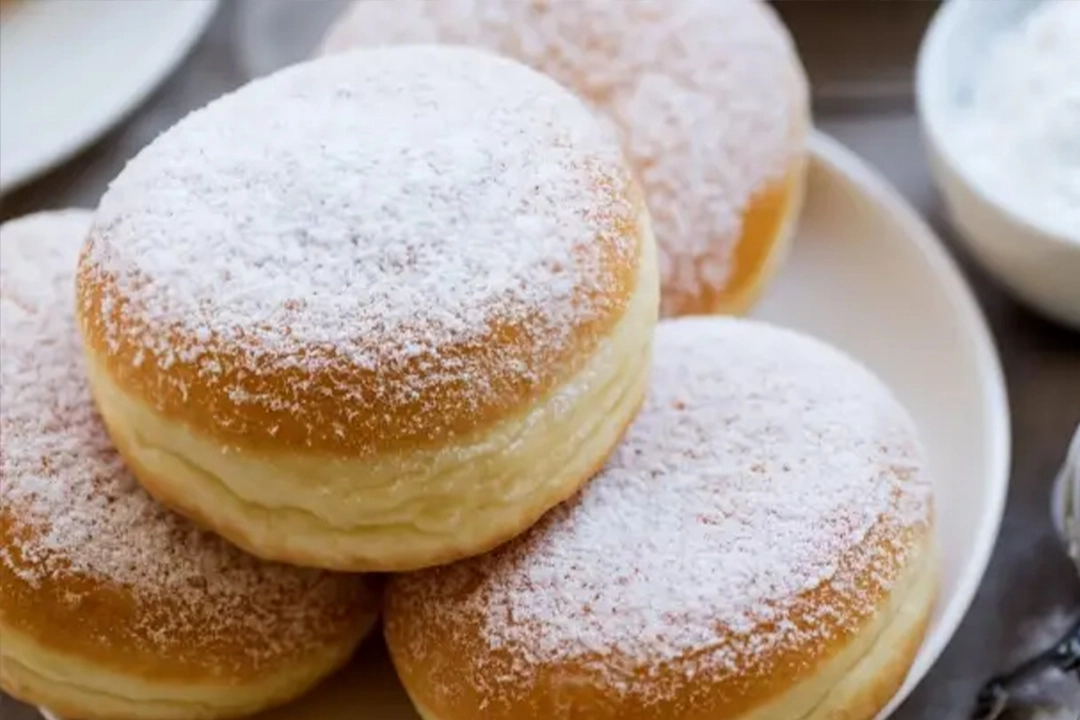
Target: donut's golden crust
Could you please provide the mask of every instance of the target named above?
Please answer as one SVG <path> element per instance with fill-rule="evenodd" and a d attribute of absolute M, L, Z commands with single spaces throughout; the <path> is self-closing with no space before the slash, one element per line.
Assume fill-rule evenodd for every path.
<path fill-rule="evenodd" d="M 490 335 L 476 342 L 441 349 L 441 360 L 450 368 L 469 355 L 490 372 L 482 378 L 463 378 L 453 385 L 443 386 L 441 397 L 415 397 L 414 402 L 393 406 L 386 403 L 388 385 L 403 384 L 422 371 L 419 359 L 398 367 L 360 368 L 322 348 L 312 348 L 311 353 L 328 352 L 334 371 L 322 367 L 316 372 L 296 367 L 249 374 L 233 349 L 219 343 L 212 351 L 226 370 L 218 376 L 201 376 L 196 363 L 179 361 L 163 372 L 154 358 L 123 337 L 137 337 L 137 331 L 121 331 L 119 346 L 108 350 L 104 334 L 105 323 L 131 324 L 121 302 L 106 310 L 103 301 L 107 293 L 124 297 L 120 288 L 107 286 L 114 281 L 82 264 L 78 279 L 80 312 L 86 347 L 125 391 L 150 403 L 167 419 L 183 423 L 231 446 L 253 449 L 281 448 L 338 453 L 350 457 L 436 446 L 455 434 L 471 433 L 515 415 L 573 375 L 591 355 L 597 344 L 617 322 L 636 288 L 640 249 L 631 259 L 609 254 L 600 284 L 604 289 L 608 314 L 581 319 L 572 328 L 575 341 L 561 354 L 528 327 L 527 322 L 508 322 L 492 327 Z M 266 397 L 298 383 L 312 388 L 306 407 L 277 410 L 239 406 L 232 399 L 234 392 Z M 330 382 L 348 382 L 364 399 L 363 406 L 379 410 L 360 414 L 331 391 Z M 499 369 L 508 363 L 526 363 L 543 370 L 539 383 L 517 382 Z M 495 402 L 476 408 L 473 382 L 495 385 Z M 157 328 L 178 348 L 188 347 L 198 341 L 175 328 Z M 636 234 L 635 220 L 620 223 L 620 233 Z M 437 415 L 420 411 L 435 404 L 443 410 Z M 628 200 L 637 194 L 632 188 L 622 188 Z M 634 219 L 644 213 L 637 201 Z M 349 431 L 342 434 L 334 429 L 343 426 Z"/>
<path fill-rule="evenodd" d="M 277 617 L 278 629 L 237 616 L 230 635 L 207 636 L 200 626 L 200 615 L 209 623 L 215 609 L 163 595 L 152 608 L 122 585 L 81 573 L 40 572 L 22 550 L 37 535 L 35 528 L 14 518 L 19 508 L 5 508 L 0 515 L 0 547 L 6 548 L 0 567 L 0 688 L 26 703 L 47 707 L 62 717 L 86 720 L 176 720 L 242 717 L 292 700 L 343 665 L 376 622 L 382 597 L 375 580 L 343 577 L 332 587 L 336 597 L 327 601 L 317 623 L 294 614 Z M 310 643 L 284 652 L 271 646 L 272 638 L 292 632 L 294 623 L 306 623 L 310 629 Z M 175 617 L 185 617 L 191 622 L 177 623 Z"/>
<path fill-rule="evenodd" d="M 19 519 L 22 514 L 17 506 L 5 506 L 0 512 L 0 546 L 6 550 L 0 558 L 0 629 L 18 632 L 52 651 L 77 657 L 93 664 L 162 681 L 207 681 L 207 659 L 228 672 L 212 680 L 240 684 L 304 663 L 304 658 L 289 654 L 274 656 L 270 644 L 277 635 L 272 628 L 247 624 L 242 616 L 236 618 L 234 635 L 209 638 L 200 630 L 207 623 L 199 620 L 200 612 L 210 619 L 216 608 L 194 606 L 177 597 L 162 596 L 152 608 L 137 601 L 130 589 L 84 573 L 42 572 L 22 548 L 33 545 L 42 529 Z M 326 645 L 356 645 L 378 613 L 378 596 L 363 580 L 344 577 L 333 585 L 334 599 L 327 602 L 318 622 L 311 623 L 309 648 L 316 657 Z M 170 646 L 185 648 L 185 652 L 161 653 L 161 630 L 168 630 Z M 282 627 L 305 621 L 293 615 L 275 619 Z M 191 622 L 177 623 L 175 617 L 191 618 Z"/>
<path fill-rule="evenodd" d="M 804 720 L 871 720 L 877 716 L 904 683 L 921 644 L 932 613 L 937 584 L 934 577 L 929 582 L 923 579 L 921 589 L 914 589 L 901 617 L 897 617 L 874 641 L 873 647 L 851 667 L 841 681 L 811 710 L 793 708 L 791 716 Z M 729 717 L 710 714 L 696 716 L 636 715 L 619 708 L 618 720 L 660 717 L 668 720 L 715 720 Z M 417 711 L 423 720 L 457 720 L 458 716 L 452 712 L 437 713 L 422 705 L 414 692 Z M 776 720 L 776 709 L 751 710 L 748 715 L 737 716 L 730 720 Z M 514 719 L 529 720 L 550 716 L 526 712 L 521 715 L 513 715 Z M 480 720 L 485 717 L 481 712 L 459 716 Z M 566 698 L 577 707 L 581 707 L 578 698 Z M 938 564 L 930 563 L 931 574 L 936 573 Z M 425 682 L 419 679 L 412 687 L 421 688 Z"/>
<path fill-rule="evenodd" d="M 528 532 L 487 555 L 391 580 L 384 612 L 387 643 L 403 684 L 426 720 L 536 720 L 580 714 L 593 720 L 773 720 L 779 718 L 864 720 L 880 709 L 901 680 L 934 602 L 938 570 L 930 477 L 913 422 L 887 388 L 863 367 L 824 343 L 764 324 L 720 318 L 685 318 L 659 324 L 649 396 L 643 409 L 606 466 L 577 497 L 555 509 Z"/>
<path fill-rule="evenodd" d="M 398 43 L 437 42 L 489 48 L 550 75 L 611 120 L 621 138 L 625 155 L 642 184 L 654 221 L 663 262 L 661 313 L 663 317 L 705 314 L 744 314 L 752 308 L 782 262 L 802 206 L 807 169 L 807 144 L 811 123 L 808 80 L 784 25 L 769 6 L 757 0 L 728 3 L 738 11 L 725 17 L 710 0 L 676 0 L 666 3 L 553 0 L 355 0 L 324 37 L 319 53 L 332 54 L 356 48 Z M 712 133 L 723 133 L 724 114 L 735 112 L 727 95 L 718 98 L 709 76 L 739 65 L 730 58 L 750 57 L 768 45 L 767 61 L 741 80 L 787 90 L 787 109 L 761 105 L 759 85 L 739 88 L 742 119 L 749 126 L 774 126 L 781 129 L 769 138 L 768 155 L 783 158 L 769 166 L 740 167 L 755 184 L 745 198 L 723 197 L 720 207 L 706 205 L 716 200 L 718 174 L 689 169 L 700 152 L 716 152 L 703 138 Z M 708 95 L 715 116 L 701 115 L 699 107 L 680 106 L 679 93 Z M 645 76 L 671 83 L 670 91 L 645 99 L 636 91 L 646 85 Z M 734 232 L 708 224 L 731 211 L 738 216 Z M 731 148 L 743 161 L 761 149 L 746 141 Z M 672 108 L 694 126 L 690 129 L 676 122 L 665 128 Z M 697 201 L 703 213 L 689 220 L 682 213 Z M 672 165 L 680 165 L 677 185 L 673 190 Z M 714 155 L 709 161 L 722 168 L 725 159 Z M 754 41 L 743 43 L 742 30 L 749 30 Z M 737 181 L 723 191 L 743 190 Z M 657 151 L 658 136 L 666 143 Z M 716 268 L 727 267 L 720 278 Z"/>
<path fill-rule="evenodd" d="M 523 412 L 539 398 L 560 386 L 588 361 L 601 339 L 618 323 L 636 290 L 646 240 L 641 232 L 649 217 L 634 183 L 612 187 L 609 177 L 596 177 L 597 207 L 623 207 L 626 212 L 610 220 L 614 235 L 636 239 L 636 252 L 623 256 L 608 236 L 595 239 L 603 259 L 589 290 L 578 290 L 578 302 L 584 302 L 586 291 L 605 312 L 571 319 L 571 341 L 561 348 L 531 325 L 531 318 L 510 318 L 492 324 L 487 335 L 473 342 L 439 348 L 439 363 L 446 368 L 469 365 L 480 372 L 437 387 L 437 397 L 391 390 L 409 386 L 410 378 L 436 371 L 422 366 L 426 358 L 404 358 L 402 363 L 368 368 L 357 366 L 331 348 L 311 347 L 306 354 L 326 360 L 315 368 L 290 363 L 283 369 L 267 347 L 255 374 L 236 348 L 215 339 L 208 344 L 179 326 L 161 327 L 129 308 L 125 290 L 83 255 L 77 278 L 79 318 L 87 351 L 121 389 L 152 406 L 165 420 L 178 422 L 230 447 L 251 449 L 284 449 L 358 457 L 436 447 L 457 435 L 477 432 Z M 203 354 L 180 353 L 165 369 L 149 349 L 134 340 L 147 334 L 166 337 L 175 351 L 204 345 L 224 370 L 211 376 L 198 370 Z M 235 396 L 268 397 L 285 395 L 286 387 L 308 387 L 302 406 L 270 407 L 236 403 Z M 536 369 L 538 375 L 532 383 L 502 370 L 513 363 Z M 354 391 L 346 402 L 333 388 L 345 385 Z M 475 386 L 491 387 L 479 405 Z M 356 413 L 356 407 L 377 408 L 377 412 Z M 402 398 L 400 405 L 387 402 L 390 397 Z M 91 242 L 100 228 L 91 229 Z M 424 410 L 438 406 L 438 414 Z"/>
<path fill-rule="evenodd" d="M 513 668 L 528 659 L 490 648 L 484 637 L 484 618 L 455 611 L 472 587 L 457 587 L 439 604 L 415 602 L 417 583 L 438 588 L 440 578 L 437 570 L 391 581 L 384 610 L 384 633 L 400 678 L 425 720 L 548 720 L 562 708 L 571 707 L 588 717 L 623 720 L 759 720 L 758 712 L 803 683 L 813 685 L 816 675 L 853 644 L 872 643 L 866 654 L 873 669 L 853 687 L 841 687 L 833 699 L 827 700 L 829 685 L 809 692 L 814 702 L 829 706 L 821 720 L 869 720 L 887 703 L 904 679 L 919 646 L 934 603 L 939 568 L 929 527 L 900 539 L 873 532 L 866 542 L 919 548 L 905 568 L 898 568 L 897 588 L 891 595 L 872 582 L 863 583 L 880 613 L 863 617 L 827 583 L 801 596 L 797 610 L 781 620 L 792 624 L 829 622 L 829 642 L 812 641 L 787 645 L 755 658 L 754 666 L 717 669 L 710 677 L 699 672 L 689 679 L 679 664 L 645 670 L 633 657 L 609 661 L 612 666 L 636 667 L 629 700 L 579 662 L 533 667 L 527 682 L 502 684 L 499 697 L 484 696 L 464 679 L 478 676 L 514 678 Z M 419 662 L 405 650 L 419 639 L 438 650 L 429 657 L 454 657 L 459 672 L 445 673 L 446 667 Z M 820 718 L 801 705 L 792 717 Z M 824 619 L 817 609 L 825 605 L 838 611 Z M 887 633 L 895 615 L 903 615 L 892 634 Z M 725 645 L 725 634 L 717 633 L 716 647 Z M 657 694 L 657 688 L 674 688 L 678 692 Z M 859 623 L 849 622 L 857 613 Z"/>
<path fill-rule="evenodd" d="M 783 180 L 771 182 L 753 197 L 745 210 L 742 237 L 735 246 L 731 260 L 731 273 L 726 283 L 719 290 L 704 281 L 686 290 L 672 285 L 663 289 L 664 317 L 710 314 L 744 315 L 752 309 L 782 263 L 795 230 L 805 193 L 806 160 L 796 162 Z"/>
<path fill-rule="evenodd" d="M 140 481 L 159 499 L 263 558 L 350 571 L 409 570 L 482 551 L 514 535 L 578 488 L 609 453 L 642 399 L 659 299 L 655 242 L 647 209 L 614 140 L 581 102 L 554 81 L 513 61 L 466 48 L 430 46 L 374 49 L 295 66 L 253 83 L 193 114 L 140 152 L 103 197 L 78 265 L 77 308 L 91 386 L 111 435 Z M 265 105 L 285 117 L 242 143 Z M 211 166 L 186 159 L 204 151 Z M 477 112 L 488 118 L 478 134 Z"/>
<path fill-rule="evenodd" d="M 790 79 L 791 104 L 800 109 L 799 115 L 790 119 L 790 147 L 801 149 L 791 154 L 784 170 L 762 184 L 748 199 L 741 211 L 740 234 L 728 250 L 723 238 L 716 238 L 708 255 L 697 260 L 692 281 L 662 282 L 661 316 L 668 318 L 704 314 L 743 315 L 750 312 L 782 264 L 794 235 L 805 197 L 809 161 L 806 149 L 811 125 L 807 84 L 796 59 Z M 710 280 L 711 274 L 705 266 L 708 262 L 723 261 L 728 251 L 729 274 L 721 284 Z M 670 254 L 678 254 L 678 248 L 665 247 L 661 240 L 661 250 Z"/>
<path fill-rule="evenodd" d="M 144 488 L 161 502 L 258 556 L 289 563 L 349 571 L 403 571 L 441 564 L 489 550 L 522 532 L 549 509 L 574 493 L 596 472 L 637 412 L 647 388 L 651 337 L 658 309 L 655 248 L 644 216 L 640 228 L 644 252 L 634 293 L 623 317 L 597 345 L 584 366 L 562 384 L 495 427 L 464 435 L 437 448 L 356 459 L 297 451 L 231 448 L 223 452 L 217 441 L 157 415 L 152 407 L 118 387 L 94 352 L 88 352 L 87 368 L 101 414 L 119 451 Z M 355 477 L 363 477 L 363 493 L 357 491 Z"/>
<path fill-rule="evenodd" d="M 88 211 L 64 211 L 29 216 L 0 226 L 0 301 L 3 305 L 0 429 L 0 686 L 18 698 L 63 712 L 67 717 L 115 720 L 187 720 L 243 716 L 296 697 L 345 662 L 377 617 L 381 594 L 368 578 L 262 563 L 158 506 L 140 489 L 117 456 L 94 405 L 84 372 L 72 299 L 74 266 L 91 219 Z"/>

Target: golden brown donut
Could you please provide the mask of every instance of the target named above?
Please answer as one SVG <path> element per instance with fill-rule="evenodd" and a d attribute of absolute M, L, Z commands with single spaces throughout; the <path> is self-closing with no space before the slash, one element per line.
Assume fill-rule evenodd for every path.
<path fill-rule="evenodd" d="M 879 380 L 845 355 L 815 340 L 762 324 L 722 318 L 689 318 L 663 322 L 657 330 L 653 377 L 645 406 L 607 466 L 577 497 L 551 512 L 529 532 L 490 555 L 393 579 L 384 611 L 386 637 L 398 674 L 424 720 L 546 720 L 569 717 L 603 720 L 871 720 L 902 682 L 920 642 L 936 593 L 937 557 L 932 537 L 931 487 L 925 458 L 908 415 Z"/>
<path fill-rule="evenodd" d="M 74 210 L 28 216 L 0 227 L 0 688 L 24 701 L 48 707 L 62 716 L 87 720 L 205 720 L 243 716 L 291 700 L 342 664 L 375 621 L 376 599 L 363 578 L 266 563 L 249 556 L 157 505 L 133 480 L 110 443 L 87 388 L 74 313 L 74 269 L 92 217 L 88 211 Z"/>
<path fill-rule="evenodd" d="M 615 143 L 580 102 L 555 82 L 512 61 L 467 48 L 407 47 L 362 51 L 295 66 L 216 101 L 163 134 L 129 164 L 102 199 L 79 271 L 79 309 L 92 385 L 113 438 L 140 481 L 160 500 L 264 558 L 343 570 L 409 570 L 479 553 L 521 532 L 552 506 L 569 496 L 602 464 L 641 403 L 658 303 L 655 249 L 645 208 Z"/>
<path fill-rule="evenodd" d="M 439 42 L 484 47 L 516 59 L 551 76 L 581 96 L 613 126 L 645 192 L 659 245 L 663 315 L 745 312 L 754 303 L 783 255 L 802 202 L 810 99 L 805 75 L 790 37 L 773 10 L 761 0 L 356 0 L 328 33 L 320 52 L 333 53 L 356 47 L 410 42 Z"/>

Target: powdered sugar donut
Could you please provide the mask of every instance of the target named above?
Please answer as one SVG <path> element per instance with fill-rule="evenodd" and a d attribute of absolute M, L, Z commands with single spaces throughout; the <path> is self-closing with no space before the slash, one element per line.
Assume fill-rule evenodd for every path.
<path fill-rule="evenodd" d="M 356 0 L 329 32 L 321 51 L 328 54 L 358 47 L 396 43 L 437 42 L 485 47 L 519 60 L 551 76 L 577 93 L 612 124 L 644 189 L 659 244 L 663 313 L 667 316 L 709 312 L 741 313 L 753 304 L 784 250 L 802 199 L 809 102 L 806 80 L 791 39 L 771 8 L 759 0 Z"/>
<path fill-rule="evenodd" d="M 33 215 L 0 225 L 0 686 L 25 701 L 49 707 L 64 717 L 109 720 L 191 720 L 245 716 L 297 696 L 345 661 L 375 620 L 376 599 L 362 578 L 272 564 L 257 560 L 157 505 L 126 471 L 97 414 L 86 379 L 74 311 L 74 270 L 92 216 L 86 210 Z"/>
<path fill-rule="evenodd" d="M 553 511 L 528 533 L 485 557 L 394 579 L 388 593 L 384 628 L 392 656 L 406 688 L 424 720 L 546 720 L 560 716 L 594 720 L 772 720 L 871 719 L 902 682 L 921 637 L 935 595 L 937 558 L 932 541 L 931 489 L 924 456 L 909 417 L 879 380 L 843 354 L 807 337 L 749 321 L 698 318 L 661 322 L 657 332 L 653 376 L 646 404 L 607 466 L 577 497 Z"/>
<path fill-rule="evenodd" d="M 655 249 L 646 211 L 616 144 L 580 102 L 555 82 L 512 61 L 468 49 L 410 47 L 373 50 L 310 62 L 253 83 L 191 115 L 143 150 L 116 179 L 102 200 L 79 271 L 79 306 L 93 386 L 113 437 L 141 482 L 158 498 L 261 557 L 346 570 L 397 570 L 421 567 L 484 551 L 518 533 L 575 490 L 601 465 L 642 401 L 658 301 Z"/>

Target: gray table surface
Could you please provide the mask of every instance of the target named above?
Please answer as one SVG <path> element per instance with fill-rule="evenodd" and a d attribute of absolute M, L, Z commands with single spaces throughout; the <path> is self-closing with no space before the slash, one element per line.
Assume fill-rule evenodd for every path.
<path fill-rule="evenodd" d="M 854 149 L 883 172 L 926 217 L 957 256 L 991 323 L 1007 376 L 1014 431 L 1012 480 L 1007 513 L 987 577 L 962 627 L 928 677 L 895 715 L 896 720 L 941 720 L 967 717 L 971 701 L 981 681 L 1029 650 L 1033 633 L 1080 610 L 1080 584 L 1051 530 L 1048 505 L 1051 482 L 1072 431 L 1080 420 L 1080 335 L 1054 326 L 1019 306 L 975 266 L 958 246 L 929 178 L 910 97 L 910 70 L 918 38 L 933 8 L 933 3 L 781 3 L 781 12 L 795 33 L 817 89 L 817 125 Z M 144 106 L 92 148 L 54 172 L 1 200 L 0 218 L 5 219 L 36 210 L 73 205 L 93 206 L 108 181 L 138 149 L 188 111 L 247 80 L 236 51 L 237 5 L 227 2 L 187 62 Z M 37 720 L 33 710 L 0 695 L 0 719 Z"/>

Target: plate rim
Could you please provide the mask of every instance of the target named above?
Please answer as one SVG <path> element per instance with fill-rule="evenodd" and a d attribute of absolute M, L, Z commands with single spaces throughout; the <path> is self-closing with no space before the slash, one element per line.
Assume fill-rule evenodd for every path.
<path fill-rule="evenodd" d="M 1012 431 L 1007 388 L 998 350 L 985 316 L 959 266 L 936 233 L 905 197 L 879 172 L 852 150 L 822 131 L 814 129 L 810 141 L 813 160 L 841 182 L 865 195 L 881 214 L 889 216 L 901 229 L 906 239 L 917 249 L 941 287 L 973 347 L 982 398 L 988 410 L 980 419 L 987 444 L 983 452 L 989 470 L 983 479 L 988 495 L 988 509 L 981 520 L 975 537 L 974 550 L 963 567 L 954 593 L 948 598 L 939 597 L 941 613 L 936 633 L 925 638 L 903 684 L 875 720 L 884 720 L 909 696 L 930 671 L 952 639 L 969 610 L 982 583 L 995 549 L 1007 503 L 1012 453 Z"/>
<path fill-rule="evenodd" d="M 86 124 L 53 147 L 49 152 L 42 153 L 36 161 L 14 169 L 6 176 L 0 173 L 0 197 L 27 184 L 61 165 L 83 150 L 93 145 L 110 130 L 125 120 L 144 104 L 152 93 L 166 81 L 189 55 L 197 42 L 203 36 L 220 5 L 220 0 L 183 0 L 180 4 L 190 10 L 183 24 L 178 24 L 172 51 L 141 77 L 139 82 L 133 83 L 124 101 L 117 103 L 96 122 Z"/>
<path fill-rule="evenodd" d="M 937 235 L 909 202 L 875 169 L 848 147 L 820 130 L 814 129 L 809 142 L 811 160 L 834 179 L 864 195 L 879 212 L 898 224 L 907 240 L 917 249 L 946 295 L 973 345 L 982 396 L 989 411 L 980 418 L 988 441 L 984 451 L 989 470 L 984 480 L 989 496 L 988 509 L 978 527 L 974 548 L 963 568 L 955 593 L 943 601 L 937 633 L 924 639 L 904 682 L 874 720 L 886 720 L 927 675 L 953 637 L 968 612 L 981 585 L 994 550 L 1004 514 L 1009 486 L 1012 440 L 1007 390 L 999 354 L 984 314 L 958 265 Z M 44 709 L 38 708 L 46 720 L 60 720 Z"/>

